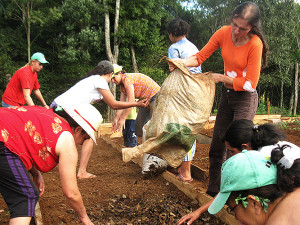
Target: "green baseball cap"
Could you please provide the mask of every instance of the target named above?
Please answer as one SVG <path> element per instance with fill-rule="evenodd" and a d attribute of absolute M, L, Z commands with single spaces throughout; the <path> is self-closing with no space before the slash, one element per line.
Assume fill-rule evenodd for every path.
<path fill-rule="evenodd" d="M 272 164 L 267 159 L 264 155 L 259 152 L 255 151 L 251 151 L 243 150 L 242 152 L 233 156 L 227 160 L 225 162 L 222 166 L 221 173 L 221 184 L 219 193 L 208 209 L 209 214 L 215 214 L 219 212 L 223 207 L 226 203 L 232 191 L 238 191 L 252 189 L 268 185 L 277 183 L 277 170 L 276 165 Z"/>
<path fill-rule="evenodd" d="M 35 53 L 31 56 L 31 60 L 37 60 L 41 63 L 48 63 L 50 62 L 46 61 L 44 54 L 43 54 L 39 52 L 36 53 Z"/>

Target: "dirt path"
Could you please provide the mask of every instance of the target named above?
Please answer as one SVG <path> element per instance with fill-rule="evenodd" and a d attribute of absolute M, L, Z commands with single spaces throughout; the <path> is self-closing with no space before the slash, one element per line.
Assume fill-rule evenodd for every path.
<path fill-rule="evenodd" d="M 78 180 L 80 190 L 83 196 L 87 211 L 94 224 L 134 224 L 175 224 L 180 217 L 191 210 L 195 210 L 198 206 L 197 202 L 193 201 L 187 197 L 172 184 L 163 179 L 162 176 L 153 177 L 148 180 L 142 179 L 140 167 L 132 162 L 124 164 L 121 159 L 121 153 L 111 147 L 99 138 L 98 143 L 94 150 L 90 161 L 88 171 L 97 175 L 97 178 L 91 179 Z M 66 200 L 62 193 L 56 167 L 51 173 L 44 174 L 46 186 L 45 194 L 40 198 L 40 206 L 42 213 L 44 225 L 63 224 L 78 224 L 78 219 L 73 210 L 67 205 Z M 204 169 L 208 169 L 208 160 L 207 160 L 209 145 L 198 145 L 194 160 L 194 164 Z M 206 224 L 225 224 L 209 214 L 205 214 L 193 224 Z M 7 206 L 0 197 L 0 224 L 8 224 L 9 216 Z M 300 131 L 296 130 L 286 130 L 288 140 L 300 146 Z"/>
<path fill-rule="evenodd" d="M 99 138 L 98 145 L 94 150 L 89 165 L 89 172 L 96 174 L 98 178 L 90 179 L 78 180 L 79 187 L 84 199 L 87 211 L 94 224 L 175 224 L 179 218 L 190 210 L 194 210 L 198 207 L 197 202 L 193 201 L 187 197 L 172 184 L 167 182 L 162 176 L 153 177 L 148 180 L 142 179 L 140 167 L 132 162 L 125 164 L 121 159 L 121 153 L 111 147 Z M 46 188 L 45 193 L 39 201 L 44 223 L 45 225 L 62 224 L 78 224 L 78 219 L 73 210 L 67 205 L 66 200 L 62 193 L 58 176 L 58 167 L 51 172 L 43 175 L 45 180 Z M 207 214 L 194 224 L 225 224 Z M 7 224 L 9 216 L 5 216 L 7 209 L 1 198 L 0 205 L 0 209 L 4 210 L 0 214 L 0 224 Z"/>

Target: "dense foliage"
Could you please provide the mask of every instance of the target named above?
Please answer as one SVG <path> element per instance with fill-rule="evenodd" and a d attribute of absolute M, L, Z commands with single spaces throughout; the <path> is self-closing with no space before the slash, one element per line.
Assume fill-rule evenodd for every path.
<path fill-rule="evenodd" d="M 43 52 L 49 62 L 39 74 L 39 78 L 43 95 L 48 104 L 58 95 L 65 91 L 83 76 L 101 60 L 107 59 L 104 34 L 105 30 L 104 9 L 102 1 L 90 0 L 0 0 L 0 13 L 1 17 L 0 26 L 0 95 L 5 90 L 6 80 L 6 74 L 12 74 L 19 68 L 27 63 L 29 55 L 38 51 Z M 192 27 L 189 38 L 200 50 L 214 32 L 223 25 L 227 23 L 231 12 L 241 1 L 233 0 L 200 0 L 196 1 L 168 0 L 121 0 L 119 27 L 117 34 L 119 42 L 119 50 L 118 63 L 124 66 L 125 71 L 133 72 L 132 54 L 130 48 L 134 48 L 139 72 L 145 73 L 161 84 L 168 75 L 169 71 L 165 61 L 159 62 L 162 57 L 167 55 L 167 49 L 171 43 L 166 32 L 166 27 L 169 21 L 176 17 L 180 17 L 188 22 Z M 259 95 L 264 97 L 264 102 L 270 99 L 272 107 L 283 108 L 289 108 L 294 88 L 295 63 L 300 62 L 300 28 L 299 21 L 300 9 L 299 4 L 292 0 L 256 0 L 262 12 L 262 24 L 270 49 L 269 66 L 263 69 L 258 87 Z M 220 51 L 216 51 L 203 65 L 203 71 L 223 72 L 223 64 Z M 113 32 L 113 20 L 115 12 L 115 0 L 108 0 L 110 17 L 112 21 L 110 25 Z M 219 93 L 217 93 L 215 102 L 218 103 Z"/>

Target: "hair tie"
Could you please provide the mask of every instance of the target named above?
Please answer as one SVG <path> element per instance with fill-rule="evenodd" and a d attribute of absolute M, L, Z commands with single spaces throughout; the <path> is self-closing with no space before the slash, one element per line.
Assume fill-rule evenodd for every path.
<path fill-rule="evenodd" d="M 300 151 L 298 149 L 294 149 L 290 146 L 287 146 L 283 151 L 284 156 L 279 160 L 277 164 L 280 166 L 284 167 L 284 169 L 290 169 L 292 167 L 295 160 L 300 158 Z"/>
<path fill-rule="evenodd" d="M 55 110 L 56 112 L 61 111 L 63 111 L 63 108 L 61 106 L 57 106 Z"/>
<path fill-rule="evenodd" d="M 254 125 L 252 129 L 254 129 L 252 130 L 257 132 L 259 130 L 259 126 L 258 125 Z"/>

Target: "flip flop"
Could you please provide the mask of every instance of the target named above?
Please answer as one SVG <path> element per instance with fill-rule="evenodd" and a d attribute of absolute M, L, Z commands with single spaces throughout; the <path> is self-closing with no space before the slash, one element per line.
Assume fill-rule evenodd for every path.
<path fill-rule="evenodd" d="M 188 183 L 193 181 L 193 178 L 189 179 L 190 180 L 185 180 L 181 175 L 179 172 L 177 175 L 183 182 L 188 182 Z"/>

